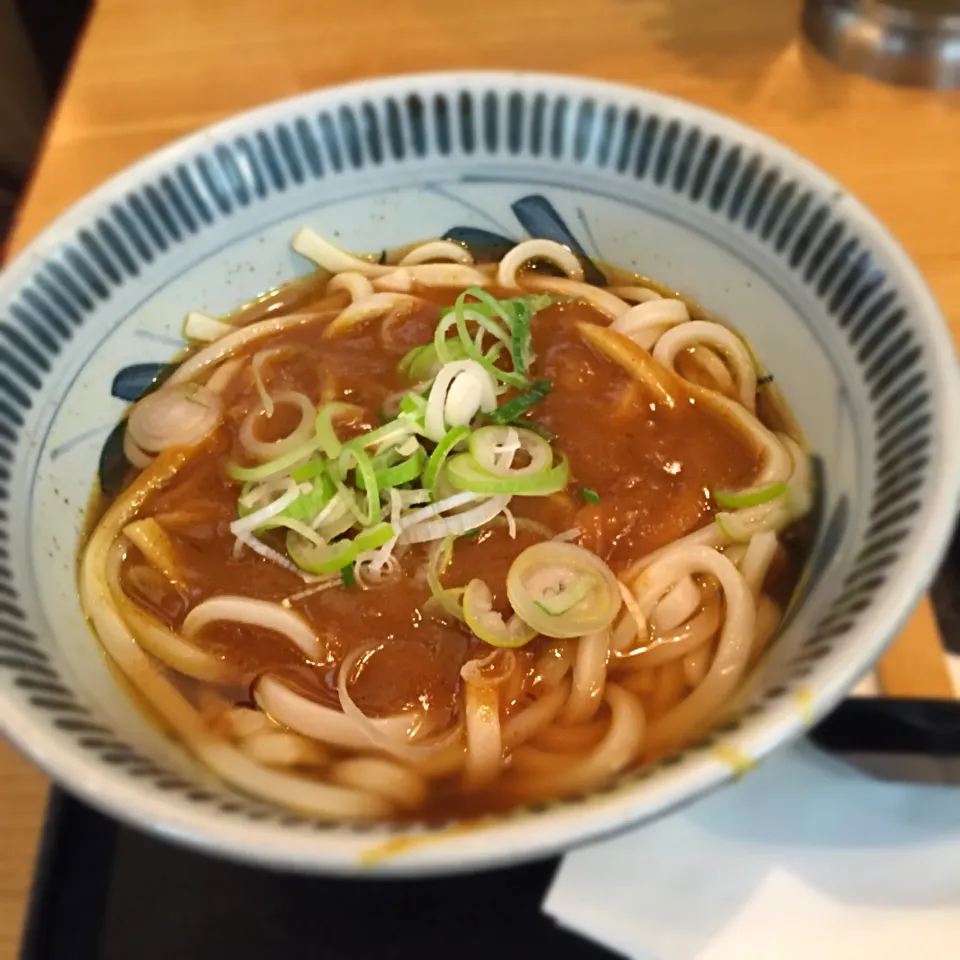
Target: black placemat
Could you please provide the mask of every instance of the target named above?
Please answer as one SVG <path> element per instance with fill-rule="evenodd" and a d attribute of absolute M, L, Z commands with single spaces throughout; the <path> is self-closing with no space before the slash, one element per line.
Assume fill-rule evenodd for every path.
<path fill-rule="evenodd" d="M 535 960 L 609 960 L 615 955 L 559 928 L 540 912 L 540 904 L 559 862 L 555 859 L 462 877 L 387 881 L 330 879 L 278 873 L 219 860 L 160 841 L 117 824 L 57 790 L 52 799 L 22 951 L 23 960 L 267 960 L 274 958 L 323 958 L 327 960 Z"/>

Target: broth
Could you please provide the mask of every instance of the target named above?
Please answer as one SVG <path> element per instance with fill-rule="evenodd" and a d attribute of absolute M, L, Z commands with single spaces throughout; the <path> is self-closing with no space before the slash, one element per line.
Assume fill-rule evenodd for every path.
<path fill-rule="evenodd" d="M 669 598 L 691 589 L 696 600 L 676 624 L 663 615 L 646 640 L 614 649 L 631 628 L 628 609 L 602 629 L 600 691 L 579 691 L 588 640 L 537 635 L 519 647 L 494 646 L 434 602 L 427 572 L 437 561 L 438 540 L 397 545 L 388 576 L 350 580 L 305 583 L 303 571 L 256 552 L 235 534 L 241 485 L 229 472 L 230 465 L 256 466 L 249 441 L 275 445 L 297 429 L 302 416 L 283 395 L 306 397 L 315 410 L 336 402 L 353 405 L 336 423 L 336 439 L 345 445 L 394 420 L 396 401 L 415 387 L 399 363 L 414 347 L 431 344 L 446 307 L 454 307 L 462 289 L 414 284 L 415 303 L 356 324 L 337 337 L 325 335 L 347 311 L 348 296 L 326 291 L 321 275 L 308 281 L 309 296 L 274 297 L 274 318 L 312 310 L 318 319 L 261 337 L 228 357 L 237 367 L 217 390 L 216 421 L 195 443 L 139 452 L 159 457 L 116 500 L 120 507 L 140 482 L 144 489 L 122 525 L 114 587 L 169 634 L 224 670 L 214 683 L 181 674 L 159 645 L 144 642 L 141 626 L 119 617 L 142 646 L 166 663 L 165 680 L 198 720 L 173 726 L 197 751 L 196 737 L 224 738 L 245 755 L 241 719 L 271 748 L 263 768 L 286 779 L 335 786 L 344 812 L 328 813 L 293 797 L 278 799 L 318 816 L 351 816 L 350 791 L 380 800 L 356 815 L 431 818 L 476 814 L 596 785 L 595 778 L 566 775 L 589 764 L 626 713 L 644 713 L 648 725 L 676 710 L 703 683 L 736 601 L 708 568 L 690 568 L 653 607 L 652 624 Z M 569 543 L 595 556 L 640 596 L 637 562 L 716 528 L 716 491 L 741 491 L 739 510 L 759 509 L 782 478 L 751 494 L 765 468 L 764 449 L 712 397 L 736 392 L 736 384 L 713 382 L 695 347 L 682 349 L 667 380 L 678 390 L 670 403 L 653 401 L 646 383 L 582 334 L 583 325 L 609 330 L 612 319 L 587 298 L 567 297 L 542 305 L 530 317 L 531 379 L 550 382 L 549 393 L 506 429 L 549 436 L 554 463 L 568 463 L 566 483 L 544 495 L 513 495 L 506 512 L 447 542 L 453 553 L 441 576 L 445 589 L 482 581 L 489 590 L 491 616 L 512 616 L 507 583 L 519 555 L 538 544 Z M 271 717 L 257 686 L 265 676 L 304 703 L 341 711 L 340 672 L 345 661 L 351 700 L 367 718 L 389 722 L 415 714 L 418 730 L 387 750 L 375 737 L 357 747 L 292 733 L 289 715 Z M 798 509 L 782 525 L 754 586 L 751 638 L 758 656 L 795 585 L 805 545 Z M 225 595 L 265 602 L 297 614 L 321 643 L 315 659 L 285 630 L 230 617 L 191 629 L 192 612 Z M 571 701 L 528 739 L 509 745 L 511 724 L 567 684 Z M 484 709 L 496 711 L 500 761 L 494 774 L 472 775 L 482 740 L 474 733 Z M 718 623 L 695 647 L 700 659 L 648 653 L 708 614 Z M 761 549 L 741 535 L 703 547 L 742 560 L 747 570 L 723 559 L 722 575 L 748 577 Z M 138 545 L 129 525 L 133 518 L 157 523 L 169 570 L 158 561 L 155 541 Z M 689 733 L 650 751 L 638 744 L 616 769 L 649 760 L 703 731 L 699 721 Z M 259 530 L 257 542 L 284 558 L 291 527 Z M 532 441 L 513 455 L 517 475 L 540 448 Z M 472 683 L 470 661 L 486 661 L 482 669 L 505 676 Z M 490 280 L 484 288 L 502 303 L 519 293 Z M 758 405 L 772 430 L 785 429 L 775 418 L 776 402 Z M 181 461 L 168 478 L 151 478 L 175 453 Z M 193 380 L 208 389 L 222 361 Z M 102 637 L 87 579 L 83 599 Z M 628 287 L 641 281 L 608 271 L 615 286 Z M 500 405 L 525 391 L 507 383 Z M 386 512 L 394 496 L 386 487 L 377 493 Z M 397 798 L 385 783 L 406 776 Z M 425 458 L 436 447 L 420 433 Z M 278 398 L 270 416 L 263 398 Z M 469 430 L 485 419 L 478 409 Z M 416 491 L 410 481 L 395 490 Z"/>

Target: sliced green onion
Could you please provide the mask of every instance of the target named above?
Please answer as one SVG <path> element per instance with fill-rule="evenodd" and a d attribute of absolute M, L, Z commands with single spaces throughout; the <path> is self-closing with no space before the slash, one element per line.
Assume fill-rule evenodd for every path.
<path fill-rule="evenodd" d="M 510 476 L 499 476 L 483 470 L 468 452 L 453 457 L 447 463 L 445 475 L 456 489 L 467 492 L 489 495 L 507 494 L 525 496 L 547 495 L 564 489 L 569 481 L 569 464 L 565 457 L 558 465 L 532 475 Z"/>
<path fill-rule="evenodd" d="M 600 497 L 596 490 L 584 487 L 580 489 L 580 495 L 584 501 L 593 504 L 600 504 Z"/>
<path fill-rule="evenodd" d="M 498 315 L 505 318 L 508 323 L 512 322 L 512 311 L 517 303 L 523 303 L 533 315 L 555 303 L 561 302 L 564 298 L 544 293 L 528 294 L 500 299 L 499 300 L 481 288 L 474 287 L 466 290 L 465 294 L 474 296 L 476 301 L 466 305 L 488 316 Z M 455 311 L 455 306 L 442 308 L 440 315 L 443 319 Z"/>
<path fill-rule="evenodd" d="M 463 598 L 463 613 L 466 624 L 479 639 L 493 646 L 508 648 L 520 647 L 531 641 L 538 634 L 536 630 L 515 615 L 505 622 L 501 614 L 492 608 L 492 593 L 485 582 L 474 578 L 466 587 Z"/>
<path fill-rule="evenodd" d="M 444 463 L 457 445 L 470 436 L 471 431 L 467 426 L 454 427 L 445 434 L 429 457 L 423 475 L 422 484 L 425 489 L 432 492 L 441 473 Z"/>
<path fill-rule="evenodd" d="M 718 505 L 726 509 L 738 509 L 760 505 L 776 498 L 785 492 L 787 486 L 784 480 L 765 487 L 738 491 L 715 490 L 712 495 Z"/>
<path fill-rule="evenodd" d="M 470 319 L 474 320 L 482 330 L 486 331 L 508 348 L 510 343 L 510 333 L 502 329 L 494 320 L 472 310 L 472 305 L 462 306 L 463 293 L 457 302 L 456 324 L 462 346 L 467 356 L 484 366 L 491 374 L 506 383 L 522 388 L 527 386 L 529 381 L 524 375 L 502 370 L 496 366 L 493 358 L 484 353 L 478 344 L 481 338 L 474 342 L 467 328 L 468 317 L 464 310 L 471 310 Z"/>
<path fill-rule="evenodd" d="M 442 619 L 454 618 L 462 622 L 464 618 L 462 600 L 465 592 L 465 588 L 450 588 L 443 590 L 427 599 L 423 606 L 424 612 Z"/>
<path fill-rule="evenodd" d="M 460 338 L 447 338 L 445 342 L 445 359 L 440 358 L 436 344 L 432 343 L 414 348 L 402 358 L 398 367 L 398 374 L 415 383 L 419 383 L 433 379 L 443 363 L 466 358 L 467 355 Z"/>
<path fill-rule="evenodd" d="M 449 535 L 438 541 L 431 550 L 427 564 L 427 582 L 432 596 L 437 596 L 445 590 L 440 579 L 452 560 L 455 539 L 454 535 Z"/>
<path fill-rule="evenodd" d="M 458 299 L 458 303 L 462 303 L 482 315 L 491 318 L 498 315 L 510 328 L 514 319 L 512 308 L 516 301 L 511 298 L 500 300 L 485 290 L 479 287 L 471 287 L 464 290 Z M 475 303 L 466 304 L 466 297 L 473 297 Z"/>
<path fill-rule="evenodd" d="M 319 448 L 329 459 L 333 460 L 339 457 L 343 445 L 333 427 L 333 420 L 345 416 L 360 416 L 363 412 L 362 408 L 350 403 L 340 402 L 332 402 L 322 406 L 317 414 L 316 423 L 316 443 Z"/>
<path fill-rule="evenodd" d="M 530 382 L 526 376 L 503 370 L 498 367 L 492 362 L 485 357 L 481 357 L 478 361 L 485 367 L 491 375 L 505 384 L 523 390 L 529 386 Z"/>
<path fill-rule="evenodd" d="M 286 543 L 287 552 L 292 560 L 304 571 L 315 574 L 334 573 L 355 562 L 360 553 L 379 548 L 391 540 L 394 535 L 393 527 L 386 523 L 381 523 L 358 534 L 355 538 L 322 545 L 313 544 L 291 531 L 287 536 Z"/>
<path fill-rule="evenodd" d="M 451 338 L 447 337 L 447 332 L 456 327 L 457 318 L 455 308 L 450 307 L 446 314 L 442 313 L 440 321 L 434 333 L 433 345 L 435 353 L 442 363 L 452 362 L 455 358 L 449 353 L 448 346 Z"/>
<path fill-rule="evenodd" d="M 607 565 L 593 553 L 574 544 L 546 541 L 527 548 L 514 561 L 507 576 L 507 593 L 510 604 L 522 620 L 539 633 L 559 639 L 578 637 L 604 629 L 613 622 L 621 606 L 622 598 L 619 583 Z"/>
<path fill-rule="evenodd" d="M 787 495 L 753 507 L 746 508 L 733 512 L 718 512 L 713 519 L 724 535 L 735 541 L 746 543 L 757 533 L 769 530 L 779 531 L 787 527 L 798 518 L 791 505 L 788 488 Z"/>
<path fill-rule="evenodd" d="M 379 490 L 381 491 L 410 482 L 420 477 L 427 459 L 425 452 L 421 447 L 413 455 L 397 464 L 380 469 L 375 469 L 374 473 Z M 366 490 L 364 475 L 360 473 L 357 477 L 357 485 L 361 490 Z"/>
<path fill-rule="evenodd" d="M 472 433 L 469 444 L 470 452 L 479 468 L 494 476 L 519 477 L 540 474 L 553 463 L 553 452 L 548 443 L 531 431 L 518 426 L 506 425 L 492 425 L 478 429 Z M 505 466 L 499 465 L 501 456 L 498 452 L 512 436 L 518 444 L 518 451 L 529 456 L 529 463 L 521 467 Z"/>
<path fill-rule="evenodd" d="M 531 326 L 532 315 L 526 304 L 518 301 L 515 305 L 515 317 L 512 329 L 511 354 L 516 372 L 522 375 L 526 374 L 533 361 Z"/>
<path fill-rule="evenodd" d="M 292 467 L 296 466 L 300 461 L 312 455 L 317 449 L 319 445 L 317 439 L 312 439 L 294 448 L 288 452 L 272 460 L 254 467 L 243 467 L 233 463 L 228 463 L 225 468 L 228 475 L 233 479 L 243 482 L 259 482 L 286 472 Z"/>
<path fill-rule="evenodd" d="M 290 472 L 290 477 L 297 483 L 310 481 L 322 475 L 327 475 L 327 463 L 321 458 L 313 458 L 305 463 L 295 467 Z"/>
<path fill-rule="evenodd" d="M 490 355 L 484 354 L 478 343 L 473 340 L 467 327 L 468 321 L 473 321 L 483 330 L 489 333 L 505 347 L 509 349 L 511 342 L 510 326 L 513 319 L 511 314 L 501 307 L 501 303 L 479 288 L 468 288 L 458 296 L 451 315 L 438 326 L 434 341 L 438 356 L 448 363 L 445 333 L 452 325 L 450 319 L 454 320 L 464 352 L 470 358 L 481 364 L 493 376 L 503 382 L 521 389 L 529 385 L 528 377 L 514 372 L 501 370 L 494 364 L 494 358 L 499 354 L 499 350 Z M 482 304 L 466 303 L 467 296 L 476 296 Z M 495 313 L 507 326 L 506 330 L 491 316 Z M 486 309 L 476 309 L 479 305 Z"/>
<path fill-rule="evenodd" d="M 413 415 L 421 413 L 425 410 L 426 404 L 426 399 L 417 393 L 409 392 L 402 397 L 400 404 L 400 412 L 409 415 Z"/>
<path fill-rule="evenodd" d="M 348 445 L 365 448 L 376 445 L 398 445 L 410 437 L 412 428 L 402 420 L 391 420 L 382 426 L 353 438 Z"/>
<path fill-rule="evenodd" d="M 414 347 L 405 354 L 398 363 L 397 372 L 401 376 L 409 379 L 409 369 L 420 353 L 425 349 L 425 345 L 419 345 Z"/>
<path fill-rule="evenodd" d="M 348 566 L 342 567 L 340 571 L 341 579 L 344 587 L 351 588 L 356 587 L 356 578 L 353 566 L 349 564 Z"/>
<path fill-rule="evenodd" d="M 328 542 L 343 534 L 349 530 L 358 522 L 357 515 L 361 511 L 356 506 L 356 496 L 352 490 L 345 488 L 339 489 L 335 497 L 324 506 L 325 514 L 315 528 L 318 535 Z M 310 523 L 316 524 L 319 517 L 315 517 Z"/>
<path fill-rule="evenodd" d="M 512 423 L 534 406 L 543 401 L 550 391 L 552 385 L 550 380 L 540 380 L 534 382 L 530 389 L 511 399 L 489 415 L 489 419 L 494 423 L 499 424 Z"/>
<path fill-rule="evenodd" d="M 364 490 L 366 494 L 367 509 L 364 515 L 357 517 L 364 526 L 371 526 L 379 523 L 381 519 L 381 509 L 378 484 L 375 470 L 369 456 L 356 441 L 351 441 L 343 447 L 338 463 L 341 478 L 334 476 L 334 481 L 339 488 L 342 483 L 342 478 L 355 464 L 357 486 Z"/>
<path fill-rule="evenodd" d="M 544 594 L 533 602 L 544 612 L 551 616 L 560 616 L 565 614 L 586 598 L 595 587 L 595 580 L 587 576 L 579 575 L 574 578 L 559 592 L 552 594 Z"/>
<path fill-rule="evenodd" d="M 322 474 L 314 479 L 311 490 L 297 498 L 284 510 L 282 515 L 288 516 L 293 519 L 308 522 L 318 515 L 322 509 L 332 498 L 336 492 L 335 484 L 327 474 Z"/>

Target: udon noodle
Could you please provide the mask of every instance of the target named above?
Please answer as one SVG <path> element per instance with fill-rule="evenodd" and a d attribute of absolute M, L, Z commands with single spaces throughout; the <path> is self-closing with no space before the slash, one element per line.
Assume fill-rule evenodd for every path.
<path fill-rule="evenodd" d="M 223 319 L 189 313 L 183 332 L 194 344 L 167 380 L 130 407 L 123 446 L 131 468 L 126 488 L 104 509 L 82 550 L 80 592 L 83 606 L 109 656 L 172 733 L 227 783 L 319 819 L 365 819 L 468 814 L 594 789 L 633 765 L 651 762 L 703 735 L 723 714 L 775 631 L 798 575 L 802 522 L 812 496 L 809 463 L 792 419 L 740 335 L 652 282 L 609 269 L 605 288 L 586 284 L 579 256 L 547 239 L 521 242 L 496 263 L 479 263 L 457 242 L 434 240 L 385 259 L 351 255 L 304 228 L 293 245 L 318 271 Z"/>

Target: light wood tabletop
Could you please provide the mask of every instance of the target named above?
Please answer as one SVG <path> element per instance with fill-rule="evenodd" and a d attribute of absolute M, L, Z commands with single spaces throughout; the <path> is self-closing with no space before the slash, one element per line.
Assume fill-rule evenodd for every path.
<path fill-rule="evenodd" d="M 458 5 L 447 0 L 408 0 L 350 5 L 313 0 L 99 0 L 52 120 L 11 244 L 14 253 L 69 204 L 127 164 L 171 140 L 241 110 L 316 87 L 389 73 L 448 68 L 509 68 L 564 72 L 639 84 L 714 108 L 775 136 L 832 173 L 879 215 L 914 257 L 939 299 L 960 342 L 960 232 L 956 227 L 960 182 L 960 95 L 890 88 L 840 72 L 804 49 L 798 38 L 799 3 L 749 0 L 495 0 Z M 0 959 L 15 956 L 46 792 L 45 779 L 0 743 Z M 899 651 L 936 647 L 935 622 L 926 601 L 905 631 Z"/>

